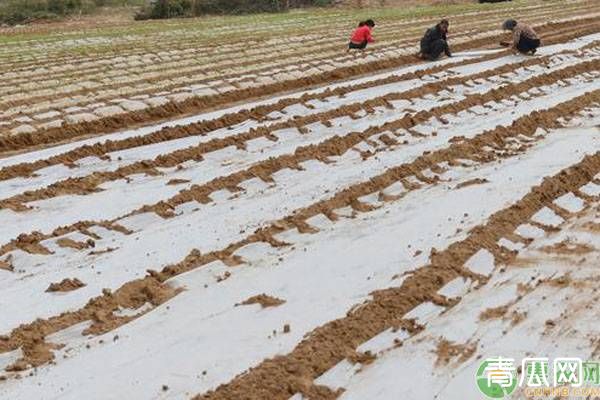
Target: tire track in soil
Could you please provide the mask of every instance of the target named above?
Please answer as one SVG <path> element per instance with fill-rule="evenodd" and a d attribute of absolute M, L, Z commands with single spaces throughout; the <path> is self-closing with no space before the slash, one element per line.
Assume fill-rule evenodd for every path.
<path fill-rule="evenodd" d="M 9 151 L 21 150 L 41 145 L 50 145 L 58 142 L 88 135 L 92 133 L 98 134 L 112 132 L 128 126 L 171 118 L 180 115 L 196 113 L 219 106 L 262 97 L 337 81 L 383 70 L 395 68 L 414 63 L 416 57 L 408 55 L 365 64 L 345 67 L 328 72 L 298 79 L 274 83 L 256 88 L 249 88 L 226 93 L 221 95 L 196 97 L 177 103 L 172 102 L 162 106 L 102 119 L 94 121 L 37 131 L 33 133 L 26 133 L 0 138 L 0 153 L 5 153 Z M 600 22 L 596 17 L 564 22 L 548 22 L 535 27 L 542 36 L 546 32 L 563 28 L 568 29 L 567 37 L 576 37 L 600 31 Z M 496 36 L 467 42 L 455 47 L 455 51 L 461 51 L 476 48 L 496 43 Z M 586 27 L 576 32 L 577 27 Z"/>
<path fill-rule="evenodd" d="M 237 188 L 242 181 L 257 177 L 266 182 L 271 182 L 270 174 L 285 168 L 300 169 L 299 163 L 313 159 L 326 160 L 330 157 L 340 155 L 374 135 L 400 129 L 409 130 L 415 126 L 432 118 L 441 118 L 446 114 L 459 112 L 476 105 L 508 98 L 512 95 L 525 92 L 532 88 L 551 84 L 565 78 L 600 69 L 600 59 L 584 62 L 489 91 L 483 94 L 467 95 L 464 100 L 407 115 L 397 120 L 378 126 L 374 126 L 362 132 L 354 132 L 342 137 L 337 135 L 316 145 L 301 146 L 296 149 L 293 155 L 284 155 L 259 162 L 244 170 L 225 177 L 216 178 L 207 184 L 184 190 L 170 199 L 151 206 L 146 206 L 136 212 L 144 212 L 153 211 L 164 217 L 173 216 L 173 208 L 191 197 L 203 202 L 208 202 L 210 193 L 226 188 Z M 0 200 L 0 209 L 6 208 L 19 212 L 28 211 L 25 203 L 53 198 L 64 195 L 85 195 L 98 192 L 101 184 L 125 178 L 130 175 L 144 173 L 152 175 L 160 174 L 157 168 L 175 167 L 188 160 L 201 161 L 204 154 L 234 145 L 238 148 L 244 148 L 247 141 L 263 137 L 275 141 L 274 131 L 287 128 L 299 128 L 310 123 L 326 121 L 363 110 L 370 112 L 375 108 L 382 105 L 391 108 L 390 101 L 410 98 L 440 91 L 454 85 L 477 79 L 498 75 L 515 69 L 513 64 L 463 77 L 451 78 L 441 83 L 437 82 L 401 93 L 393 93 L 371 100 L 346 106 L 339 109 L 286 122 L 267 128 L 260 128 L 222 139 L 216 139 L 157 157 L 153 160 L 144 160 L 119 168 L 112 172 L 97 172 L 85 177 L 67 179 L 38 190 L 31 190 L 19 195 Z"/>
<path fill-rule="evenodd" d="M 436 167 L 441 162 L 455 163 L 459 159 L 471 159 L 484 162 L 490 162 L 497 158 L 485 148 L 490 147 L 498 148 L 507 143 L 507 139 L 521 135 L 532 136 L 540 126 L 549 129 L 561 126 L 557 119 L 562 115 L 575 113 L 600 100 L 600 90 L 563 103 L 549 110 L 533 113 L 516 121 L 510 128 L 500 127 L 459 143 L 453 143 L 450 147 L 421 156 L 413 162 L 388 169 L 382 174 L 338 192 L 330 198 L 298 210 L 286 217 L 257 230 L 242 241 L 230 244 L 224 249 L 202 254 L 195 249 L 179 263 L 167 266 L 159 272 L 149 270 L 147 277 L 127 282 L 114 292 L 106 291 L 101 295 L 90 300 L 83 308 L 46 319 L 39 319 L 31 323 L 21 325 L 9 334 L 0 336 L 0 354 L 22 348 L 23 357 L 7 368 L 13 371 L 21 371 L 31 366 L 35 367 L 51 362 L 53 345 L 45 342 L 44 337 L 90 319 L 93 323 L 83 334 L 99 334 L 107 332 L 148 312 L 151 308 L 134 316 L 126 317 L 116 316 L 112 313 L 120 308 L 137 309 L 147 303 L 158 306 L 177 294 L 179 290 L 164 283 L 170 278 L 214 261 L 219 260 L 230 266 L 239 265 L 243 260 L 233 254 L 237 250 L 251 243 L 264 242 L 276 247 L 288 245 L 274 238 L 276 234 L 291 229 L 296 229 L 303 234 L 317 231 L 305 221 L 321 213 L 333 221 L 337 219 L 334 209 L 349 206 L 358 212 L 369 212 L 373 207 L 359 201 L 359 198 L 379 191 L 410 176 L 421 175 L 423 170 Z M 342 350 L 320 355 L 318 369 L 310 369 L 311 374 L 302 373 L 299 380 L 294 379 L 297 374 L 282 374 L 280 368 L 283 361 L 286 366 L 292 357 L 292 371 L 305 371 L 306 365 L 295 354 L 267 361 L 231 383 L 218 389 L 205 398 L 219 398 L 224 395 L 238 396 L 248 382 L 256 378 L 252 373 L 265 368 L 276 373 L 277 378 L 287 382 L 286 387 L 294 390 L 289 396 L 307 389 L 299 383 L 316 377 L 339 361 L 340 351 L 344 351 L 343 358 L 347 355 L 348 343 L 325 342 L 334 347 L 340 345 Z M 498 255 L 498 246 L 478 233 L 475 240 L 470 238 L 465 241 L 472 246 L 459 246 L 460 253 L 452 245 L 447 251 L 432 255 L 432 266 L 434 274 L 417 272 L 413 277 L 429 276 L 425 287 L 415 278 L 415 285 L 422 288 L 417 301 L 434 300 L 440 302 L 440 296 L 432 296 L 422 290 L 430 284 L 438 285 L 436 291 L 458 273 L 458 267 L 440 269 L 437 265 L 442 265 L 473 252 L 473 243 L 484 243 Z M 600 154 L 595 154 L 566 172 L 544 182 L 541 189 L 534 189 L 532 196 L 548 202 L 548 186 L 555 197 L 567 188 L 574 190 L 591 180 L 600 170 Z M 319 329 L 328 333 L 317 337 L 335 337 L 345 320 L 337 320 Z M 361 320 L 357 334 L 361 338 L 365 337 L 364 328 L 372 336 L 385 329 L 372 329 Z M 511 213 L 536 212 L 526 207 L 529 200 L 510 209 Z M 284 393 L 276 386 L 269 388 L 277 391 L 264 398 L 279 398 Z M 498 217 L 494 216 L 489 220 L 506 228 L 507 224 L 503 219 L 497 223 Z M 349 317 L 353 321 L 367 309 L 363 307 Z M 369 337 L 357 343 L 349 336 L 344 336 L 354 348 Z M 482 279 L 467 270 L 462 271 L 468 277 Z M 297 349 L 302 355 L 306 348 L 302 343 Z M 390 289 L 395 295 L 405 289 L 405 285 L 400 290 Z M 403 298 L 400 303 L 406 307 L 407 298 Z M 373 305 L 380 307 L 382 302 L 376 301 Z M 419 302 L 411 302 L 409 306 L 416 306 Z M 326 329 L 334 329 L 334 336 Z M 389 323 L 389 319 L 383 319 L 383 323 Z M 321 372 L 313 376 L 314 370 Z M 472 232 L 482 232 L 477 228 Z"/>

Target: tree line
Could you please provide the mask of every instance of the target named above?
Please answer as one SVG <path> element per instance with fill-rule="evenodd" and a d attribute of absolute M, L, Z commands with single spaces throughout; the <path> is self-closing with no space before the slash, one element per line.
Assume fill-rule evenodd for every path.
<path fill-rule="evenodd" d="M 294 8 L 310 6 L 326 6 L 331 4 L 332 0 L 153 0 L 136 14 L 136 19 L 157 19 L 203 15 L 210 14 L 236 14 L 270 12 L 282 12 Z"/>
<path fill-rule="evenodd" d="M 56 19 L 74 15 L 90 14 L 100 7 L 123 6 L 138 6 L 134 15 L 135 19 L 158 19 L 182 17 L 190 17 L 209 14 L 237 14 L 267 12 L 282 12 L 294 8 L 310 6 L 327 6 L 335 0 L 0 0 L 0 23 L 12 25 L 32 22 L 38 20 Z"/>

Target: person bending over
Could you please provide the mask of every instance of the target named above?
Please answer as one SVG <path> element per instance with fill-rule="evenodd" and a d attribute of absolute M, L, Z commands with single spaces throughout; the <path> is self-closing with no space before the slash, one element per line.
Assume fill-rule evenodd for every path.
<path fill-rule="evenodd" d="M 369 43 L 375 42 L 372 36 L 372 31 L 375 26 L 375 22 L 371 19 L 367 20 L 359 23 L 358 27 L 353 33 L 350 41 L 348 47 L 348 51 L 353 49 L 364 50 L 367 46 L 368 42 Z"/>
<path fill-rule="evenodd" d="M 447 40 L 447 36 L 449 25 L 449 20 L 443 19 L 435 26 L 427 30 L 420 43 L 420 57 L 424 59 L 432 61 L 438 59 L 442 53 L 449 57 L 452 57 Z"/>
<path fill-rule="evenodd" d="M 502 29 L 512 31 L 513 40 L 511 48 L 516 52 L 519 52 L 523 54 L 535 54 L 538 48 L 542 44 L 536 33 L 531 26 L 517 21 L 513 19 L 505 21 Z"/>

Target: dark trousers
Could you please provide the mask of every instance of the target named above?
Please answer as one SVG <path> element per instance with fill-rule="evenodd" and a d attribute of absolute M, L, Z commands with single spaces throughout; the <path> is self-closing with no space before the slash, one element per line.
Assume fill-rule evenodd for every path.
<path fill-rule="evenodd" d="M 364 50 L 367 46 L 368 42 L 366 40 L 358 44 L 353 42 L 350 42 L 348 48 L 351 49 L 355 49 Z"/>
<path fill-rule="evenodd" d="M 517 48 L 519 52 L 524 53 L 529 53 L 529 52 L 537 50 L 541 43 L 539 39 L 532 39 L 522 36 L 521 36 L 518 45 L 517 43 Z"/>
<path fill-rule="evenodd" d="M 450 57 L 450 52 L 448 44 L 444 39 L 439 39 L 426 46 L 421 48 L 421 53 L 423 57 L 430 60 L 434 60 L 438 59 L 441 55 L 443 52 Z"/>

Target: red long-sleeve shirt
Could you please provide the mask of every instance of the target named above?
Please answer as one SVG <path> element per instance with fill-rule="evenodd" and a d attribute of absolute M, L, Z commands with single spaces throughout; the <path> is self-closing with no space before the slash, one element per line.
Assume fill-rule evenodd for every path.
<path fill-rule="evenodd" d="M 354 31 L 354 32 L 351 38 L 351 42 L 358 44 L 362 43 L 366 41 L 371 44 L 374 40 L 371 33 L 371 28 L 367 25 L 363 25 L 365 26 L 359 27 Z"/>

